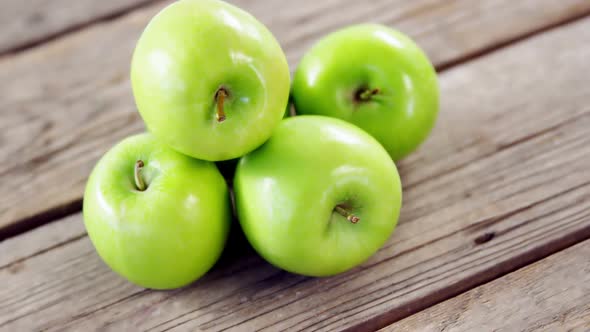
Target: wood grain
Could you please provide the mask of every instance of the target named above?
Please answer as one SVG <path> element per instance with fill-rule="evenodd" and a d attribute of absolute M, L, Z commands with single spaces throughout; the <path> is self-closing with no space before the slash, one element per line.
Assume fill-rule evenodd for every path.
<path fill-rule="evenodd" d="M 112 19 L 124 13 L 155 1 L 151 0 L 104 0 L 100 1 L 88 0 L 79 0 L 75 1 L 61 0 L 46 1 L 42 0 L 28 0 L 24 1 L 0 0 L 0 7 L 0 54 L 16 51 L 31 47 L 55 38 L 68 32 L 74 31 L 94 22 L 101 20 Z"/>
<path fill-rule="evenodd" d="M 18 269 L 0 268 L 0 283 L 8 286 L 0 289 L 0 328 L 9 331 L 47 329 L 51 331 L 76 330 L 207 330 L 310 330 L 377 329 L 590 237 L 590 107 L 590 88 L 585 69 L 590 52 L 590 18 L 548 32 L 445 72 L 440 79 L 443 98 L 441 117 L 431 139 L 416 155 L 401 164 L 402 181 L 405 185 L 402 215 L 399 226 L 387 245 L 362 266 L 341 275 L 329 278 L 309 278 L 293 275 L 273 268 L 242 246 L 233 247 L 216 268 L 192 286 L 171 292 L 154 292 L 135 287 L 115 275 L 101 263 L 87 238 L 81 238 L 21 261 Z"/>
<path fill-rule="evenodd" d="M 590 241 L 586 241 L 503 277 L 420 312 L 381 330 L 382 332 L 405 331 L 446 331 L 450 332 L 469 331 L 577 331 L 581 332 L 590 330 Z"/>
<path fill-rule="evenodd" d="M 129 62 L 134 45 L 145 24 L 158 10 L 169 2 L 162 2 L 113 21 L 101 22 L 81 31 L 29 51 L 0 58 L 0 81 L 10 83 L 0 85 L 0 194 L 0 238 L 16 234 L 63 215 L 78 211 L 86 179 L 93 165 L 104 152 L 123 137 L 143 130 L 143 126 L 135 110 L 128 80 Z M 465 0 L 447 1 L 422 0 L 418 1 L 376 0 L 369 6 L 364 2 L 355 0 L 303 1 L 268 1 L 236 0 L 237 4 L 261 19 L 275 33 L 285 50 L 292 67 L 312 42 L 328 32 L 344 25 L 366 21 L 380 22 L 396 27 L 414 37 L 438 66 L 450 63 L 580 15 L 590 10 L 590 2 L 581 0 L 530 0 L 522 1 L 500 0 L 474 1 Z M 433 167 L 431 173 L 422 172 L 417 182 L 457 165 Z M 449 146 L 441 144 L 440 154 L 435 154 L 434 158 L 453 153 Z M 470 148 L 470 158 L 481 157 L 487 150 Z M 530 127 L 523 130 L 522 135 L 531 134 Z"/>
<path fill-rule="evenodd" d="M 47 251 L 64 244 L 80 238 L 85 235 L 85 230 L 83 224 L 78 216 L 74 215 L 57 221 L 51 225 L 44 225 L 21 235 L 16 238 L 10 238 L 4 241 L 0 242 L 0 268 L 6 267 Z"/>

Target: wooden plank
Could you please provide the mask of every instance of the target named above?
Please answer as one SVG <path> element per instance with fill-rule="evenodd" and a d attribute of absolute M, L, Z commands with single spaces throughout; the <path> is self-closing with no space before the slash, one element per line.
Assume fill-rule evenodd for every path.
<path fill-rule="evenodd" d="M 18 237 L 8 239 L 4 241 L 0 242 L 0 269 L 8 266 L 22 261 L 52 249 L 56 247 L 78 239 L 85 235 L 85 230 L 83 224 L 78 216 L 73 215 L 55 222 L 51 225 L 48 224 L 37 228 Z M 13 266 L 16 270 L 19 266 Z"/>
<path fill-rule="evenodd" d="M 468 331 L 581 331 L 590 331 L 590 240 L 579 244 L 496 280 L 462 294 L 454 298 L 420 312 L 381 330 L 385 332 L 390 331 L 447 331 L 451 332 Z"/>
<path fill-rule="evenodd" d="M 294 330 L 303 329 L 342 330 L 346 328 L 376 329 L 590 237 L 590 109 L 587 104 L 590 94 L 585 67 L 590 56 L 590 18 L 553 30 L 441 74 L 443 105 L 440 119 L 431 139 L 414 157 L 402 163 L 402 182 L 413 181 L 404 188 L 404 203 L 400 225 L 386 246 L 362 266 L 342 275 L 329 278 L 307 278 L 280 271 L 263 262 L 246 247 L 239 246 L 209 274 L 194 285 L 171 292 L 154 292 L 135 287 L 113 274 L 100 261 L 85 237 L 22 261 L 19 270 L 0 269 L 0 284 L 9 286 L 0 289 L 0 329 L 13 330 L 47 329 L 53 331 L 94 329 L 117 330 L 144 329 L 163 330 Z M 437 164 L 444 168 L 436 176 L 432 176 Z M 446 145 L 447 155 L 441 155 L 440 149 Z M 557 68 L 548 74 L 547 68 Z"/>
<path fill-rule="evenodd" d="M 56 41 L 17 55 L 0 58 L 0 81 L 10 83 L 0 85 L 0 194 L 0 238 L 16 234 L 62 215 L 78 211 L 86 179 L 94 163 L 107 149 L 124 136 L 143 130 L 143 126 L 135 110 L 128 79 L 130 57 L 136 40 L 149 18 L 168 2 L 163 2 L 110 22 L 98 24 Z M 396 27 L 414 37 L 426 50 L 436 64 L 443 65 L 576 16 L 590 9 L 590 2 L 581 0 L 545 0 L 431 1 L 375 0 L 368 7 L 364 2 L 355 0 L 305 1 L 271 1 L 267 2 L 236 0 L 237 4 L 251 12 L 267 24 L 284 46 L 292 66 L 312 42 L 327 32 L 343 25 L 364 21 L 382 22 Z M 455 167 L 455 164 L 432 168 L 432 173 L 423 172 L 420 176 L 434 176 L 437 172 Z M 433 155 L 435 159 L 453 152 L 446 144 L 438 153 Z M 472 158 L 481 157 L 485 150 L 471 148 Z M 522 131 L 524 137 L 532 131 Z"/>
<path fill-rule="evenodd" d="M 152 0 L 104 0 L 100 1 L 86 0 L 69 1 L 65 0 L 54 0 L 50 2 L 42 0 L 15 1 L 11 0 L 0 0 L 0 7 L 0 54 L 17 51 L 37 45 L 100 20 L 112 19 L 124 13 L 154 1 Z"/>

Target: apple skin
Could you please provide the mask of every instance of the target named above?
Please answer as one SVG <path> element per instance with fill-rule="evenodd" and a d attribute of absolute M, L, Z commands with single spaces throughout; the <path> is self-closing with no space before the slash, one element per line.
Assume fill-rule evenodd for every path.
<path fill-rule="evenodd" d="M 399 32 L 384 26 L 375 24 L 362 24 L 349 27 L 332 33 L 317 42 L 304 56 L 294 74 L 292 97 L 298 114 L 317 114 L 339 118 L 357 125 L 372 135 L 383 145 L 394 160 L 399 160 L 414 151 L 427 137 L 435 124 L 439 107 L 439 89 L 435 70 L 426 55 L 410 38 Z M 358 100 L 358 93 L 364 89 L 379 89 L 379 93 L 368 100 Z"/>
<path fill-rule="evenodd" d="M 230 4 L 216 0 L 181 0 L 166 7 L 151 20 L 138 40 L 131 62 L 131 80 L 133 93 L 137 107 L 149 131 L 177 151 L 202 160 L 217 161 L 237 158 L 256 148 L 265 141 L 282 118 L 287 104 L 290 86 L 290 74 L 286 58 L 279 44 L 268 29 L 248 13 Z M 222 123 L 216 119 L 217 93 L 221 87 L 229 92 L 223 106 L 227 117 Z"/>
<path fill-rule="evenodd" d="M 151 134 L 142 134 L 126 138 L 116 145 L 101 158 L 90 175 L 85 191 L 83 205 L 84 222 L 89 236 L 96 250 L 105 263 L 116 272 L 130 281 L 143 287 L 155 289 L 170 289 L 187 285 L 205 274 L 215 263 L 223 250 L 230 226 L 230 203 L 228 190 L 225 182 L 213 163 L 194 159 L 179 153 L 160 143 Z M 134 167 L 137 160 L 145 162 L 141 174 L 148 187 L 143 191 L 136 190 L 134 179 Z"/>
<path fill-rule="evenodd" d="M 244 233 L 252 246 L 262 257 L 275 266 L 294 273 L 310 276 L 329 276 L 343 272 L 365 261 L 379 249 L 391 235 L 396 226 L 400 211 L 402 194 L 400 180 L 396 166 L 385 150 L 374 138 L 354 125 L 335 118 L 308 115 L 288 118 L 282 121 L 267 142 L 256 150 L 241 158 L 236 171 L 234 187 L 238 217 Z M 356 224 L 334 211 L 336 204 L 347 203 L 349 212 L 360 218 Z"/>

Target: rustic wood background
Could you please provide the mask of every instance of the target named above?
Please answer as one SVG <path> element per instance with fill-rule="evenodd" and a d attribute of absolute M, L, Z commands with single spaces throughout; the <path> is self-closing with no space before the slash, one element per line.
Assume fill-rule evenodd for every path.
<path fill-rule="evenodd" d="M 100 261 L 86 235 L 79 210 L 86 179 L 96 160 L 122 137 L 145 130 L 134 108 L 128 77 L 131 54 L 137 38 L 151 17 L 171 1 L 137 0 L 22 1 L 0 0 L 0 221 L 0 331 L 52 330 L 237 330 L 397 330 L 464 331 L 479 329 L 590 331 L 590 25 L 590 0 L 482 0 L 421 0 L 231 1 L 263 21 L 282 44 L 292 68 L 314 41 L 332 30 L 349 24 L 368 21 L 384 23 L 410 35 L 427 52 L 439 71 L 442 105 L 435 131 L 418 152 L 399 163 L 404 189 L 404 203 L 399 227 L 385 247 L 364 265 L 336 277 L 317 279 L 298 276 L 278 270 L 258 258 L 237 233 L 221 262 L 205 278 L 184 289 L 160 293 L 139 288 L 119 278 Z"/>

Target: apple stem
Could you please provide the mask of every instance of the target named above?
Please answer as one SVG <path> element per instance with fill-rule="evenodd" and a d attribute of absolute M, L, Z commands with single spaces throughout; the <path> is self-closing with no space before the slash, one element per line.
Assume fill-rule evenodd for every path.
<path fill-rule="evenodd" d="M 137 160 L 135 164 L 134 171 L 134 176 L 135 184 L 136 188 L 140 191 L 144 191 L 147 188 L 144 181 L 143 180 L 140 173 L 142 169 L 144 166 L 144 162 L 141 160 Z"/>
<path fill-rule="evenodd" d="M 216 96 L 217 106 L 216 118 L 217 122 L 221 123 L 222 122 L 226 119 L 226 116 L 223 108 L 225 99 L 228 95 L 226 90 L 222 87 L 217 90 Z"/>
<path fill-rule="evenodd" d="M 347 218 L 347 220 L 354 224 L 356 224 L 359 220 L 360 222 L 360 218 L 354 215 L 341 206 L 339 205 L 338 205 L 333 209 L 337 212 L 343 216 Z"/>
<path fill-rule="evenodd" d="M 373 96 L 378 94 L 380 93 L 380 89 L 379 88 L 376 88 L 372 89 L 364 89 L 360 91 L 357 93 L 357 97 L 359 101 L 369 101 Z"/>

